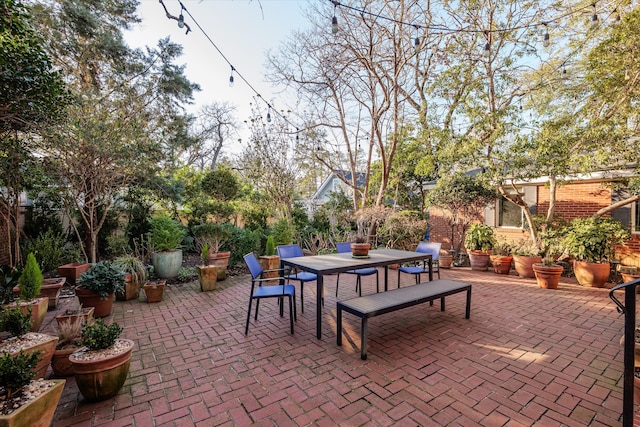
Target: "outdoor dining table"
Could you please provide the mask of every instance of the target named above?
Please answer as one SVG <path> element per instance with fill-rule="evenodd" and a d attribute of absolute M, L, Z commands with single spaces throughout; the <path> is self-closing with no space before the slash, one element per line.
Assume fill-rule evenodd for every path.
<path fill-rule="evenodd" d="M 428 260 L 429 272 L 429 281 L 433 280 L 432 261 L 432 254 L 391 249 L 370 250 L 367 258 L 353 257 L 351 253 L 341 253 L 322 255 L 287 258 L 281 259 L 281 267 L 287 266 L 312 273 L 317 274 L 316 311 L 316 337 L 321 340 L 322 302 L 324 293 L 323 286 L 323 276 L 362 268 L 377 267 L 384 267 L 384 290 L 388 290 L 388 265 L 399 264 L 406 262 Z"/>

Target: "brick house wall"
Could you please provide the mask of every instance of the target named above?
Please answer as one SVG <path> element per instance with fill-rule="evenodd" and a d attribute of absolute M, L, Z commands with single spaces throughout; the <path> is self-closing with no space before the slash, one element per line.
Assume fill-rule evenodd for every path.
<path fill-rule="evenodd" d="M 591 215 L 603 208 L 611 205 L 613 196 L 611 187 L 607 182 L 599 181 L 582 181 L 563 185 L 558 187 L 556 201 L 556 214 L 568 221 L 580 217 L 586 217 Z M 443 242 L 443 248 L 450 249 L 450 228 L 446 223 L 442 210 L 433 208 L 430 211 L 431 241 Z M 640 233 L 633 233 L 632 238 L 627 245 L 616 250 L 619 259 L 623 265 L 640 265 Z M 507 241 L 514 242 L 529 238 L 529 233 L 524 229 L 509 227 L 497 227 L 496 232 L 497 236 L 504 237 Z M 543 184 L 536 185 L 536 212 L 545 213 L 548 208 L 549 188 Z M 488 214 L 497 215 L 496 210 L 491 210 Z M 492 219 L 489 223 L 496 223 Z"/>

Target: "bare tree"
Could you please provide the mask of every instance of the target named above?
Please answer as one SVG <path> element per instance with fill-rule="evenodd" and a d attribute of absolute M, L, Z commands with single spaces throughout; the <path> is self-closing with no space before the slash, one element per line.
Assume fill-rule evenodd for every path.
<path fill-rule="evenodd" d="M 214 102 L 210 104 L 203 106 L 198 113 L 193 129 L 194 143 L 185 149 L 185 157 L 187 164 L 194 165 L 201 170 L 206 169 L 214 170 L 225 143 L 228 145 L 232 139 L 237 133 L 237 124 L 235 116 L 236 107 L 226 102 Z"/>

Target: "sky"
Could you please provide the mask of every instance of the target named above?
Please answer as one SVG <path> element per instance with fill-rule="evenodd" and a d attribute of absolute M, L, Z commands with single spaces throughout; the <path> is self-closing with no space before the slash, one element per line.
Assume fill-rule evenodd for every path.
<path fill-rule="evenodd" d="M 130 47 L 156 46 L 158 40 L 169 36 L 171 40 L 183 46 L 183 55 L 175 63 L 186 65 L 185 74 L 189 80 L 200 85 L 202 91 L 195 93 L 195 103 L 187 108 L 189 113 L 196 113 L 201 106 L 216 102 L 229 102 L 237 107 L 236 116 L 240 124 L 250 116 L 250 103 L 255 103 L 256 92 L 276 109 L 286 109 L 286 99 L 269 83 L 264 81 L 265 52 L 274 49 L 296 30 L 303 30 L 307 24 L 302 12 L 309 2 L 322 0 L 181 0 L 186 10 L 182 11 L 186 24 L 192 28 L 190 34 L 185 34 L 186 28 L 178 28 L 177 21 L 168 19 L 162 6 L 158 0 L 140 0 L 138 15 L 142 22 L 124 36 Z M 177 17 L 182 9 L 178 0 L 163 0 L 168 12 Z M 236 70 L 233 88 L 228 84 L 231 71 L 230 62 Z M 227 153 L 241 151 L 241 146 L 235 140 L 233 145 L 227 149 Z M 242 81 L 238 72 L 249 82 L 255 91 Z M 242 128 L 239 137 L 246 139 L 247 131 Z M 213 44 L 221 51 L 221 55 Z"/>

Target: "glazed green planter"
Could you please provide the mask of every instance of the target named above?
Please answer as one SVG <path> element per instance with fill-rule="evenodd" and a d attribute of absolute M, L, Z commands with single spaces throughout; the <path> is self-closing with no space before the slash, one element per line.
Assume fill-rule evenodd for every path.
<path fill-rule="evenodd" d="M 74 353 L 69 356 L 69 360 L 73 366 L 73 372 L 79 390 L 86 400 L 95 401 L 101 401 L 113 397 L 117 394 L 124 384 L 129 371 L 131 356 L 134 343 L 130 340 L 122 339 L 118 339 L 128 343 L 128 349 L 119 354 L 93 360 L 82 360 L 75 357 L 79 352 Z M 92 353 L 99 353 L 99 351 L 95 351 Z"/>
<path fill-rule="evenodd" d="M 182 263 L 183 257 L 181 248 L 176 250 L 170 251 L 154 252 L 151 257 L 154 270 L 156 276 L 163 279 L 174 278 L 178 276 Z"/>

